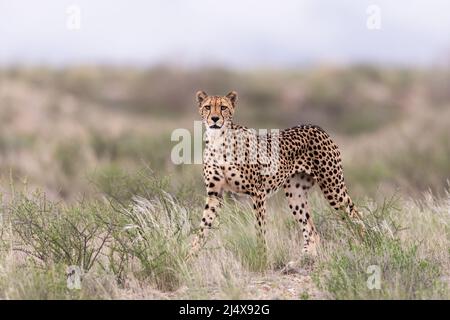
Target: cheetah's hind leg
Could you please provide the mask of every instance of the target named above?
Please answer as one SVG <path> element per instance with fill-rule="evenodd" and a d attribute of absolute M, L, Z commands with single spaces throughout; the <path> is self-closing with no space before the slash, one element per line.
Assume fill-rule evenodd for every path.
<path fill-rule="evenodd" d="M 310 254 L 313 256 L 317 256 L 317 251 L 320 241 L 320 237 L 314 225 L 308 203 L 308 199 L 309 189 L 313 186 L 315 182 L 312 176 L 304 173 L 293 174 L 288 180 L 287 178 L 284 188 L 285 193 L 289 206 L 294 217 L 300 224 L 302 228 L 303 240 L 303 253 Z"/>
<path fill-rule="evenodd" d="M 362 219 L 362 215 L 357 209 L 348 193 L 346 185 L 344 179 L 342 171 L 342 167 L 339 166 L 338 174 L 333 177 L 336 182 L 334 186 L 330 184 L 328 180 L 324 179 L 319 179 L 319 186 L 330 205 L 332 207 L 337 211 L 341 211 L 344 215 L 343 218 L 344 220 L 348 217 L 356 230 L 354 230 L 362 241 L 365 236 L 366 232 L 366 228 L 364 223 Z"/>

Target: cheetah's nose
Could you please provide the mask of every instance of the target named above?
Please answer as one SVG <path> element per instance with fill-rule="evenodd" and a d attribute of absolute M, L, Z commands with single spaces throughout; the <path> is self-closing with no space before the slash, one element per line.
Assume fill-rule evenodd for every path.
<path fill-rule="evenodd" d="M 212 121 L 217 122 L 220 118 L 217 116 L 213 116 L 211 117 Z"/>

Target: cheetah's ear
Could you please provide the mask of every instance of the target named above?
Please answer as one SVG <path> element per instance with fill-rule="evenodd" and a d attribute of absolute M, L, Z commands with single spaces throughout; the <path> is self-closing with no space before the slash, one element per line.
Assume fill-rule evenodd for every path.
<path fill-rule="evenodd" d="M 200 91 L 202 90 L 198 91 L 197 90 L 196 97 L 197 101 L 200 105 L 208 96 L 207 93 L 204 91 Z"/>
<path fill-rule="evenodd" d="M 238 96 L 236 91 L 233 91 L 229 92 L 226 96 L 231 102 L 234 107 L 237 101 L 238 97 Z"/>

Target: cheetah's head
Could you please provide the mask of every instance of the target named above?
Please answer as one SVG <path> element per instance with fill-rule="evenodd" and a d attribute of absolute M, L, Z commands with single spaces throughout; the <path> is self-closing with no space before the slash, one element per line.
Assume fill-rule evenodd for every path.
<path fill-rule="evenodd" d="M 220 129 L 227 123 L 231 122 L 234 111 L 236 106 L 237 98 L 237 93 L 234 91 L 232 91 L 225 96 L 208 96 L 206 92 L 202 91 L 198 91 L 196 95 L 197 100 L 200 114 L 205 125 L 209 129 Z"/>

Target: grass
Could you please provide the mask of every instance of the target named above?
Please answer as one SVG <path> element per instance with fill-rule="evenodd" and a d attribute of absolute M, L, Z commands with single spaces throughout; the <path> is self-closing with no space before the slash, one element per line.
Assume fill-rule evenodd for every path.
<path fill-rule="evenodd" d="M 339 235 L 339 238 L 335 238 L 326 246 L 318 267 L 314 272 L 314 279 L 318 286 L 329 293 L 332 298 L 341 299 L 448 299 L 448 278 L 442 276 L 448 272 L 448 265 L 444 262 L 448 257 L 448 234 L 444 229 L 439 240 L 443 246 L 436 247 L 423 230 L 430 228 L 429 223 L 440 230 L 448 224 L 448 208 L 425 201 L 415 204 L 413 208 L 402 199 L 392 199 L 377 207 L 369 207 L 366 213 L 366 223 L 371 227 L 363 243 L 350 242 L 346 245 L 340 245 L 341 239 L 349 238 L 338 232 L 332 232 L 331 236 Z M 373 267 L 379 269 L 380 288 L 372 288 L 367 285 Z M 410 219 L 418 219 L 414 225 L 407 223 Z"/>
<path fill-rule="evenodd" d="M 188 273 L 186 262 L 188 244 L 187 239 L 190 233 L 186 209 L 178 204 L 170 194 L 162 194 L 156 198 L 151 200 L 139 197 L 132 198 L 133 206 L 116 208 L 118 214 L 113 216 L 113 221 L 108 220 L 107 225 L 114 225 L 113 242 L 109 255 L 111 265 L 119 280 L 123 281 L 125 270 L 120 268 L 128 268 L 139 279 L 148 279 L 160 290 L 173 290 L 179 287 L 182 280 Z"/>
<path fill-rule="evenodd" d="M 255 222 L 251 207 L 249 206 L 244 207 L 236 205 L 229 205 L 227 214 L 222 221 L 224 231 L 221 235 L 226 249 L 233 253 L 244 268 L 250 271 L 259 272 L 264 271 L 267 267 L 268 262 L 263 248 L 260 243 L 256 233 Z"/>
<path fill-rule="evenodd" d="M 128 177 L 135 187 L 133 197 L 124 197 L 131 191 L 124 185 L 104 190 L 115 193 L 103 193 L 103 200 L 80 200 L 72 204 L 50 201 L 43 192 L 13 191 L 3 203 L 0 262 L 0 297 L 26 299 L 101 299 L 143 297 L 164 298 L 246 298 L 282 296 L 287 293 L 276 288 L 285 276 L 280 270 L 291 261 L 297 261 L 302 275 L 291 275 L 293 280 L 306 281 L 313 289 L 307 292 L 300 288 L 293 298 L 310 299 L 317 297 L 339 299 L 448 299 L 449 259 L 449 225 L 448 204 L 429 196 L 421 201 L 405 199 L 398 197 L 377 203 L 369 199 L 362 201 L 359 205 L 365 212 L 365 221 L 369 228 L 367 235 L 361 242 L 348 225 L 317 196 L 313 200 L 315 221 L 322 238 L 321 252 L 316 259 L 301 256 L 301 233 L 286 208 L 280 205 L 281 198 L 275 198 L 269 210 L 268 233 L 268 252 L 266 260 L 257 241 L 252 211 L 245 201 L 226 200 L 218 222 L 206 246 L 197 258 L 190 261 L 186 260 L 191 237 L 199 220 L 201 204 L 193 204 L 184 196 L 174 197 L 167 177 L 159 177 L 147 169 Z M 81 290 L 72 290 L 67 287 L 67 267 L 76 265 L 83 271 Z M 371 271 L 374 265 L 380 272 L 380 289 L 370 289 L 367 284 Z"/>

